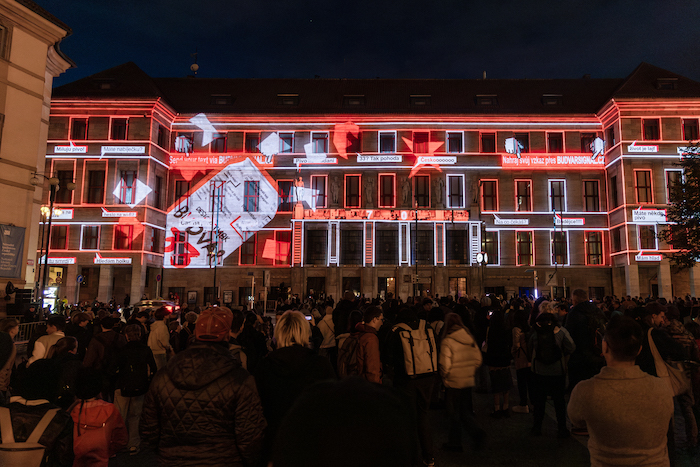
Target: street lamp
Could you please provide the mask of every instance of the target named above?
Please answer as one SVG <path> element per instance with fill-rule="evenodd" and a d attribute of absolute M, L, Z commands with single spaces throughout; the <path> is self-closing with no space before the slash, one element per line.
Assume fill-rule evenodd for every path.
<path fill-rule="evenodd" d="M 476 256 L 476 260 L 480 267 L 481 283 L 481 296 L 485 295 L 485 280 L 484 275 L 485 277 L 484 269 L 488 262 L 488 253 L 481 251 Z"/>
<path fill-rule="evenodd" d="M 46 225 L 46 238 L 45 257 L 43 267 L 40 293 L 41 313 L 43 313 L 45 289 L 48 273 L 48 260 L 50 248 L 51 230 L 52 219 L 54 215 L 59 215 L 63 213 L 59 210 L 54 210 L 54 204 L 60 181 L 57 177 L 47 177 L 46 175 L 38 173 L 32 173 L 32 177 L 30 180 L 30 184 L 35 187 L 43 185 L 43 180 L 39 179 L 39 175 L 49 182 L 49 204 L 48 209 L 45 205 L 41 210 L 44 217 L 48 217 L 48 222 Z M 74 182 L 68 182 L 64 188 L 70 191 L 75 190 L 76 186 Z M 42 234 L 42 246 L 43 244 L 43 232 Z M 42 258 L 40 255 L 40 262 Z"/>

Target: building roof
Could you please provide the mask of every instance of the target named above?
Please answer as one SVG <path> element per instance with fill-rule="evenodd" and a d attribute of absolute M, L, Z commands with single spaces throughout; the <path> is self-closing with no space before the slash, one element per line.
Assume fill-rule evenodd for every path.
<path fill-rule="evenodd" d="M 648 98 L 683 98 L 700 97 L 700 83 L 651 65 L 643 63 L 625 79 L 484 79 L 479 80 L 441 79 L 221 79 L 199 78 L 151 78 L 132 62 L 129 62 L 54 89 L 53 98 L 99 98 L 112 99 L 160 97 L 179 113 L 240 114 L 342 114 L 493 115 L 514 114 L 547 116 L 579 114 L 594 115 L 609 99 Z"/>
<path fill-rule="evenodd" d="M 35 13 L 54 24 L 67 32 L 67 36 L 72 34 L 72 29 L 67 25 L 49 12 L 31 0 L 14 0 L 19 4 L 24 6 Z"/>

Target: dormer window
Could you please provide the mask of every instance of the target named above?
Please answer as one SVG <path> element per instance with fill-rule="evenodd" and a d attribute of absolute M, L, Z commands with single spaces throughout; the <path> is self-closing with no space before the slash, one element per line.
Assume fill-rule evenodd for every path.
<path fill-rule="evenodd" d="M 116 80 L 112 79 L 93 79 L 93 88 L 100 90 L 111 90 L 116 88 L 117 84 Z"/>
<path fill-rule="evenodd" d="M 363 107 L 365 104 L 365 95 L 344 95 L 343 98 L 343 107 Z"/>
<path fill-rule="evenodd" d="M 562 104 L 562 95 L 558 94 L 544 94 L 542 97 L 542 104 L 545 106 L 561 106 Z"/>
<path fill-rule="evenodd" d="M 656 84 L 657 89 L 662 90 L 673 90 L 677 89 L 677 85 L 678 79 L 676 78 L 658 78 Z"/>
<path fill-rule="evenodd" d="M 213 94 L 211 95 L 210 104 L 213 105 L 232 105 L 234 100 L 230 94 Z"/>
<path fill-rule="evenodd" d="M 479 106 L 493 107 L 498 106 L 498 99 L 497 95 L 493 94 L 494 95 L 476 95 L 476 104 Z"/>
<path fill-rule="evenodd" d="M 416 107 L 422 107 L 429 106 L 431 103 L 431 95 L 411 95 L 410 98 L 410 105 Z"/>
<path fill-rule="evenodd" d="M 299 94 L 278 94 L 278 105 L 291 106 L 295 106 L 299 104 Z"/>

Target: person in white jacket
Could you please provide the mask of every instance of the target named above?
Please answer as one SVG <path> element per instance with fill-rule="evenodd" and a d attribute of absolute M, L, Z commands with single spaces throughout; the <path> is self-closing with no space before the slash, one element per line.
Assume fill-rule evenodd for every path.
<path fill-rule="evenodd" d="M 445 389 L 446 405 L 450 421 L 450 429 L 447 442 L 443 446 L 443 450 L 457 452 L 462 452 L 462 426 L 472 438 L 475 449 L 480 448 L 485 437 L 485 432 L 477 426 L 473 413 L 472 388 L 475 384 L 474 376 L 477 369 L 481 366 L 482 360 L 481 352 L 469 330 L 465 327 L 459 315 L 450 312 L 445 318 L 440 347 L 439 362 L 439 370 Z"/>
<path fill-rule="evenodd" d="M 168 318 L 170 314 L 166 308 L 160 307 L 154 314 L 155 320 L 151 327 L 151 331 L 148 338 L 148 345 L 151 349 L 157 365 L 157 369 L 159 370 L 166 365 L 168 356 L 172 351 L 170 344 L 170 335 L 168 325 Z"/>

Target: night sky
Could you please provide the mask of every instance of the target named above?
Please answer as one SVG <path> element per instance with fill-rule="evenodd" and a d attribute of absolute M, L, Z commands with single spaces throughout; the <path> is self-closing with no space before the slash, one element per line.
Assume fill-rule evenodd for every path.
<path fill-rule="evenodd" d="M 61 85 L 131 60 L 152 77 L 183 77 L 191 73 L 192 53 L 198 51 L 199 77 L 224 78 L 373 78 L 481 78 L 485 69 L 489 78 L 579 78 L 588 73 L 594 78 L 624 78 L 644 61 L 700 81 L 700 28 L 695 24 L 700 15 L 700 0 L 559 0 L 555 1 L 447 0 L 360 0 L 353 2 L 323 0 L 34 0 L 73 29 L 73 33 L 60 47 L 77 65 L 54 82 Z"/>

